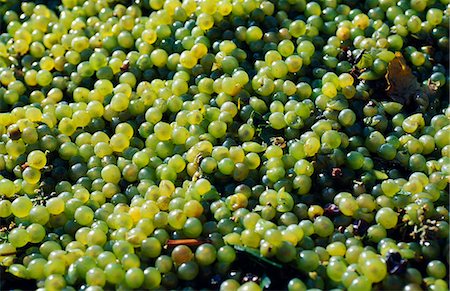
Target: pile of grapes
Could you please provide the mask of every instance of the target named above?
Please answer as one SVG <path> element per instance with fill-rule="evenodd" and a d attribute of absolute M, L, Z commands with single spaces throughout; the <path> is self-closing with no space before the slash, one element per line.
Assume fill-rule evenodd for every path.
<path fill-rule="evenodd" d="M 450 118 L 449 95 L 449 0 L 145 0 L 102 0 L 22 1 L 3 0 L 0 5 L 0 270 L 0 289 L 78 290 L 181 289 L 259 290 L 266 289 L 305 290 L 319 289 L 378 290 L 448 290 L 449 248 Z"/>

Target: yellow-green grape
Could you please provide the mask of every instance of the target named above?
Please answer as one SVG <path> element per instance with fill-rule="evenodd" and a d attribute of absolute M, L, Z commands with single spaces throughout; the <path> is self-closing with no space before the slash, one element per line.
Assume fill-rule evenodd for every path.
<path fill-rule="evenodd" d="M 16 192 L 16 187 L 12 181 L 4 178 L 0 180 L 0 193 L 8 198 L 13 196 Z M 10 205 L 10 202 L 7 200 L 2 200 L 1 202 L 7 203 L 8 201 Z"/>
<path fill-rule="evenodd" d="M 375 218 L 377 222 L 377 223 L 381 224 L 384 228 L 389 229 L 393 228 L 397 225 L 398 219 L 398 214 L 390 208 L 386 207 L 383 207 L 377 211 Z"/>
<path fill-rule="evenodd" d="M 336 86 L 332 83 L 331 82 L 327 82 L 323 84 L 322 89 L 322 93 L 329 97 L 335 97 L 337 94 L 337 90 Z"/>
<path fill-rule="evenodd" d="M 154 132 L 156 136 L 159 140 L 163 141 L 171 139 L 172 133 L 172 128 L 170 125 L 170 124 L 163 122 L 158 122 L 154 127 Z"/>
<path fill-rule="evenodd" d="M 386 180 L 381 183 L 381 188 L 385 196 L 392 197 L 400 190 L 400 187 L 394 180 L 390 179 Z"/>
<path fill-rule="evenodd" d="M 197 63 L 198 60 L 197 59 L 191 51 L 185 51 L 181 53 L 180 58 L 180 64 L 184 67 L 190 69 L 194 67 Z"/>
<path fill-rule="evenodd" d="M 46 232 L 44 226 L 38 223 L 31 223 L 26 229 L 30 238 L 30 242 L 33 243 L 39 243 L 45 238 Z"/>
<path fill-rule="evenodd" d="M 23 171 L 22 176 L 24 180 L 25 181 L 30 184 L 36 184 L 40 181 L 41 177 L 41 172 L 37 169 L 32 167 L 28 167 Z"/>
<path fill-rule="evenodd" d="M 27 162 L 29 166 L 39 170 L 40 169 L 41 169 L 46 165 L 47 161 L 46 154 L 39 150 L 36 150 L 29 153 L 27 158 Z"/>
<path fill-rule="evenodd" d="M 55 215 L 57 215 L 63 212 L 64 212 L 65 206 L 65 202 L 62 198 L 58 197 L 54 197 L 47 200 L 46 205 L 47 208 L 50 214 Z"/>
<path fill-rule="evenodd" d="M 94 149 L 94 151 L 95 155 L 101 158 L 112 154 L 113 152 L 113 150 L 109 143 L 105 142 L 102 141 L 95 144 Z"/>
<path fill-rule="evenodd" d="M 104 181 L 109 182 L 117 185 L 121 178 L 121 173 L 119 169 L 116 165 L 108 165 L 102 169 L 101 172 L 101 176 Z"/>
<path fill-rule="evenodd" d="M 285 62 L 287 66 L 288 72 L 292 73 L 296 73 L 297 72 L 302 68 L 303 64 L 303 60 L 300 56 L 296 55 L 291 55 L 286 58 Z"/>
<path fill-rule="evenodd" d="M 347 249 L 344 243 L 340 242 L 333 242 L 326 247 L 327 252 L 331 255 L 329 256 L 339 256 L 344 257 L 346 253 Z"/>
<path fill-rule="evenodd" d="M 347 216 L 351 216 L 355 214 L 355 213 L 358 209 L 359 208 L 357 203 L 355 199 L 348 197 L 350 198 L 344 198 L 340 199 L 339 205 L 339 209 L 343 214 Z"/>
<path fill-rule="evenodd" d="M 12 213 L 11 206 L 11 202 L 8 200 L 3 200 L 1 201 L 0 202 L 0 217 L 5 218 L 11 215 Z"/>
<path fill-rule="evenodd" d="M 417 113 L 408 117 L 403 121 L 402 126 L 403 130 L 408 133 L 413 133 L 420 128 L 421 128 L 424 126 L 425 122 L 421 113 Z"/>
<path fill-rule="evenodd" d="M 27 109 L 25 115 L 27 119 L 33 122 L 40 122 L 42 119 L 42 111 L 37 108 L 31 107 Z"/>
<path fill-rule="evenodd" d="M 121 133 L 117 133 L 112 136 L 109 142 L 110 148 L 111 146 L 112 151 L 117 152 L 122 152 L 129 147 L 130 143 L 129 139 L 125 134 Z"/>
<path fill-rule="evenodd" d="M 168 56 L 167 52 L 161 49 L 155 49 L 155 50 L 151 52 L 150 57 L 153 64 L 158 67 L 163 67 L 167 62 Z"/>
<path fill-rule="evenodd" d="M 117 112 L 125 111 L 128 108 L 130 99 L 124 94 L 122 93 L 116 93 L 112 98 L 110 103 L 111 107 L 111 109 Z"/>
<path fill-rule="evenodd" d="M 24 246 L 29 243 L 30 239 L 30 236 L 26 229 L 22 228 L 14 228 L 9 232 L 8 236 L 8 240 L 14 247 L 19 248 Z"/>

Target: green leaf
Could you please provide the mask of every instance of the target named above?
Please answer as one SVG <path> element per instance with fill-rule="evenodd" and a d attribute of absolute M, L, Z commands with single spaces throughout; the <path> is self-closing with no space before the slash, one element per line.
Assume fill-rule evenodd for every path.
<path fill-rule="evenodd" d="M 270 286 L 272 282 L 270 278 L 265 274 L 264 275 L 261 280 L 260 287 L 262 289 L 268 289 Z"/>
<path fill-rule="evenodd" d="M 381 180 L 385 180 L 389 178 L 389 176 L 385 173 L 381 171 L 377 170 L 373 170 L 374 174 L 376 178 L 376 179 Z"/>
<path fill-rule="evenodd" d="M 249 248 L 244 246 L 234 245 L 234 248 L 238 251 L 243 252 L 248 254 L 254 258 L 262 263 L 265 263 L 280 269 L 284 267 L 282 265 L 271 260 L 261 255 L 259 251 L 255 249 Z"/>

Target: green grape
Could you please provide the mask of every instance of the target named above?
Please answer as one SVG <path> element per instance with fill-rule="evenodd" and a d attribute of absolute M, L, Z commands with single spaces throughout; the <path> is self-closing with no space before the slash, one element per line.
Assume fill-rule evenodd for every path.
<path fill-rule="evenodd" d="M 64 288 L 67 285 L 63 276 L 59 274 L 52 274 L 45 279 L 45 289 L 54 290 L 56 290 Z"/>
<path fill-rule="evenodd" d="M 197 218 L 193 217 L 191 217 L 187 219 L 183 227 L 183 233 L 189 238 L 195 238 L 199 236 L 202 232 L 202 225 L 201 221 Z"/>
<path fill-rule="evenodd" d="M 135 254 L 126 254 L 121 258 L 121 262 L 120 260 L 122 267 L 126 270 L 128 270 L 132 268 L 139 268 L 140 266 L 140 262 L 139 257 Z"/>
<path fill-rule="evenodd" d="M 319 265 L 319 258 L 317 254 L 313 251 L 309 250 L 303 250 L 305 251 L 301 251 L 297 259 L 296 260 L 296 265 L 298 269 L 304 271 L 309 272 L 315 270 Z"/>
<path fill-rule="evenodd" d="M 220 172 L 226 175 L 230 175 L 234 170 L 235 165 L 233 161 L 229 158 L 222 158 L 218 163 L 218 168 Z"/>
<path fill-rule="evenodd" d="M 99 286 L 101 287 L 105 285 L 106 281 L 106 276 L 104 270 L 103 270 L 99 268 L 95 267 L 91 269 L 86 273 L 86 283 L 91 286 Z"/>
<path fill-rule="evenodd" d="M 322 89 L 323 94 L 331 98 L 336 96 L 337 94 L 337 90 L 334 84 L 330 82 L 327 82 L 323 84 Z"/>
<path fill-rule="evenodd" d="M 144 282 L 143 284 L 148 288 L 155 288 L 159 286 L 161 282 L 161 274 L 156 268 L 152 267 L 149 267 L 144 270 Z"/>
<path fill-rule="evenodd" d="M 38 280 L 45 278 L 44 269 L 44 267 L 47 261 L 45 259 L 41 258 L 35 258 L 37 259 L 33 259 L 27 266 L 27 271 L 30 278 Z"/>
<path fill-rule="evenodd" d="M 447 272 L 445 265 L 440 261 L 438 260 L 433 260 L 428 263 L 426 270 L 428 275 L 438 279 L 442 279 L 446 276 Z"/>
<path fill-rule="evenodd" d="M 89 225 L 93 222 L 94 214 L 93 210 L 90 208 L 86 206 L 79 206 L 81 207 L 77 208 L 74 214 L 74 217 L 78 224 L 79 223 L 81 225 Z"/>
<path fill-rule="evenodd" d="M 129 288 L 138 288 L 144 283 L 145 277 L 143 270 L 139 268 L 132 268 L 127 271 L 126 271 L 124 280 L 126 284 Z"/>
<path fill-rule="evenodd" d="M 26 229 L 28 233 L 29 237 L 31 243 L 38 243 L 42 241 L 45 237 L 46 232 L 44 227 L 40 224 L 36 223 L 31 223 Z"/>
<path fill-rule="evenodd" d="M 350 168 L 356 170 L 362 168 L 364 164 L 364 156 L 360 153 L 356 151 L 352 151 L 348 153 L 346 158 L 347 162 Z"/>
<path fill-rule="evenodd" d="M 92 246 L 96 245 L 98 246 L 102 246 L 106 243 L 107 239 L 107 237 L 103 230 L 99 229 L 92 229 L 87 233 L 86 240 L 87 245 Z"/>
<path fill-rule="evenodd" d="M 393 197 L 400 189 L 399 185 L 396 184 L 394 180 L 390 179 L 386 180 L 381 183 L 381 188 L 384 194 L 385 195 L 389 197 Z"/>
<path fill-rule="evenodd" d="M 219 248 L 217 252 L 217 258 L 218 262 L 229 264 L 230 264 L 235 261 L 236 257 L 236 253 L 234 249 L 231 247 L 227 245 Z"/>
<path fill-rule="evenodd" d="M 387 269 L 386 264 L 383 260 L 379 259 L 370 259 L 366 261 L 365 261 L 363 265 L 361 267 L 363 273 L 367 278 L 369 281 L 374 282 L 378 282 L 382 281 L 387 274 Z"/>
<path fill-rule="evenodd" d="M 364 276 L 361 276 L 354 279 L 351 284 L 348 288 L 348 290 L 367 290 L 371 289 L 371 283 L 368 278 Z"/>
<path fill-rule="evenodd" d="M 352 110 L 348 109 L 344 109 L 339 113 L 338 118 L 339 122 L 344 126 L 347 127 L 351 126 L 355 123 L 356 119 L 356 115 L 355 114 Z"/>
<path fill-rule="evenodd" d="M 428 10 L 426 14 L 426 19 L 431 25 L 435 26 L 441 23 L 443 19 L 443 13 L 441 10 L 434 8 L 432 8 Z"/>
<path fill-rule="evenodd" d="M 193 259 L 194 255 L 189 247 L 188 247 L 184 245 L 181 245 L 177 246 L 172 250 L 171 257 L 173 261 L 176 265 L 180 265 Z"/>
<path fill-rule="evenodd" d="M 12 210 L 11 209 L 12 203 L 8 200 L 1 200 L 0 203 L 0 217 L 5 218 L 11 215 L 12 214 Z"/>
<path fill-rule="evenodd" d="M 377 222 L 381 225 L 386 229 L 390 229 L 396 226 L 398 221 L 398 217 L 397 213 L 390 208 L 386 207 L 383 207 L 377 211 L 375 218 Z"/>
<path fill-rule="evenodd" d="M 227 130 L 227 126 L 225 122 L 219 121 L 214 121 L 210 123 L 208 127 L 208 132 L 210 132 L 212 136 L 213 136 L 216 138 L 221 138 L 225 136 Z"/>
<path fill-rule="evenodd" d="M 61 245 L 54 241 L 46 241 L 42 243 L 39 248 L 39 252 L 46 258 L 47 258 L 49 254 L 53 251 L 57 250 L 61 250 Z"/>
<path fill-rule="evenodd" d="M 53 215 L 57 215 L 63 212 L 64 212 L 65 206 L 65 202 L 62 198 L 58 197 L 54 197 L 47 200 L 46 205 L 46 207 L 49 213 Z"/>
<path fill-rule="evenodd" d="M 324 132 L 321 138 L 321 142 L 327 146 L 332 149 L 339 147 L 339 146 L 341 143 L 341 137 L 338 132 L 333 130 L 329 130 L 329 131 Z"/>
<path fill-rule="evenodd" d="M 164 274 L 169 272 L 172 270 L 173 266 L 173 263 L 172 258 L 166 255 L 162 255 L 158 257 L 155 262 L 155 266 L 158 270 L 159 272 Z"/>
<path fill-rule="evenodd" d="M 182 229 L 184 225 L 186 222 L 187 218 L 183 211 L 179 209 L 176 209 L 169 212 L 168 221 L 169 225 L 176 229 Z"/>
<path fill-rule="evenodd" d="M 261 288 L 257 283 L 250 281 L 251 282 L 247 282 L 241 285 L 237 290 L 241 291 L 248 290 L 253 290 L 257 291 L 261 290 Z"/>
<path fill-rule="evenodd" d="M 20 228 L 14 228 L 9 232 L 8 237 L 9 242 L 15 247 L 18 248 L 25 246 L 29 241 L 30 243 L 30 236 L 26 229 Z"/>
<path fill-rule="evenodd" d="M 121 177 L 121 173 L 118 167 L 114 165 L 111 164 L 104 167 L 101 172 L 102 179 L 107 182 L 116 184 L 119 182 Z"/>
<path fill-rule="evenodd" d="M 192 280 L 198 275 L 199 269 L 198 265 L 197 263 L 193 261 L 189 261 L 189 262 L 182 263 L 178 268 L 177 273 L 178 277 L 183 280 Z"/>
<path fill-rule="evenodd" d="M 33 206 L 32 202 L 28 196 L 21 196 L 17 198 L 11 203 L 11 211 L 14 216 L 21 218 L 28 216 Z"/>
<path fill-rule="evenodd" d="M 41 178 L 41 172 L 37 169 L 31 167 L 27 167 L 23 172 L 22 174 L 24 181 L 25 181 L 30 184 L 37 184 Z"/>
<path fill-rule="evenodd" d="M 114 285 L 121 283 L 124 280 L 125 276 L 125 272 L 122 268 L 120 264 L 116 263 L 110 263 L 105 266 L 104 270 L 106 281 L 107 282 Z"/>
<path fill-rule="evenodd" d="M 0 182 L 0 192 L 7 197 L 10 197 L 14 195 L 16 191 L 15 190 L 15 186 L 13 182 L 7 179 L 1 179 Z"/>
<path fill-rule="evenodd" d="M 143 240 L 141 244 L 141 247 L 143 251 L 143 255 L 148 256 L 146 257 L 154 258 L 159 256 L 161 252 L 161 244 L 156 238 L 150 237 L 148 238 Z"/>
<path fill-rule="evenodd" d="M 327 266 L 327 273 L 328 277 L 334 281 L 339 282 L 342 280 L 343 275 L 346 271 L 347 267 L 343 260 L 338 259 L 336 260 L 330 260 L 329 264 Z"/>
<path fill-rule="evenodd" d="M 230 290 L 237 290 L 240 286 L 239 282 L 233 279 L 227 279 L 221 283 L 220 288 L 219 290 L 223 291 Z"/>
<path fill-rule="evenodd" d="M 334 226 L 330 219 L 328 217 L 322 216 L 318 216 L 314 221 L 314 232 L 320 236 L 322 237 L 326 237 L 332 234 L 334 230 Z"/>

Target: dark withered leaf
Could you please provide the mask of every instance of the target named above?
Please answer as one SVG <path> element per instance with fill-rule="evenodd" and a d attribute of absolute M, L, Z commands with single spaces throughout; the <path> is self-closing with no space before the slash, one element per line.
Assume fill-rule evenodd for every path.
<path fill-rule="evenodd" d="M 282 131 L 273 129 L 271 126 L 267 125 L 264 125 L 259 128 L 258 129 L 258 137 L 267 144 L 271 144 L 272 143 L 271 139 L 278 136 L 282 135 Z"/>
<path fill-rule="evenodd" d="M 369 224 L 364 220 L 359 219 L 361 220 L 356 220 L 353 224 L 353 229 L 355 234 L 360 236 L 365 235 L 369 227 Z"/>
<path fill-rule="evenodd" d="M 329 203 L 331 204 L 327 204 L 324 209 L 324 215 L 329 217 L 332 216 L 336 215 L 340 213 L 339 207 L 337 205 L 333 204 Z"/>
<path fill-rule="evenodd" d="M 421 90 L 420 84 L 417 79 L 413 74 L 411 69 L 406 63 L 406 61 L 400 52 L 396 52 L 396 56 L 393 60 L 389 62 L 387 72 L 385 76 L 387 82 L 387 86 L 386 91 L 388 96 L 393 100 L 402 104 L 409 105 L 413 99 L 417 92 Z"/>
<path fill-rule="evenodd" d="M 401 253 L 395 252 L 389 252 L 386 256 L 386 262 L 389 274 L 400 274 L 406 271 L 407 264 L 407 260 L 403 259 L 400 254 Z"/>

